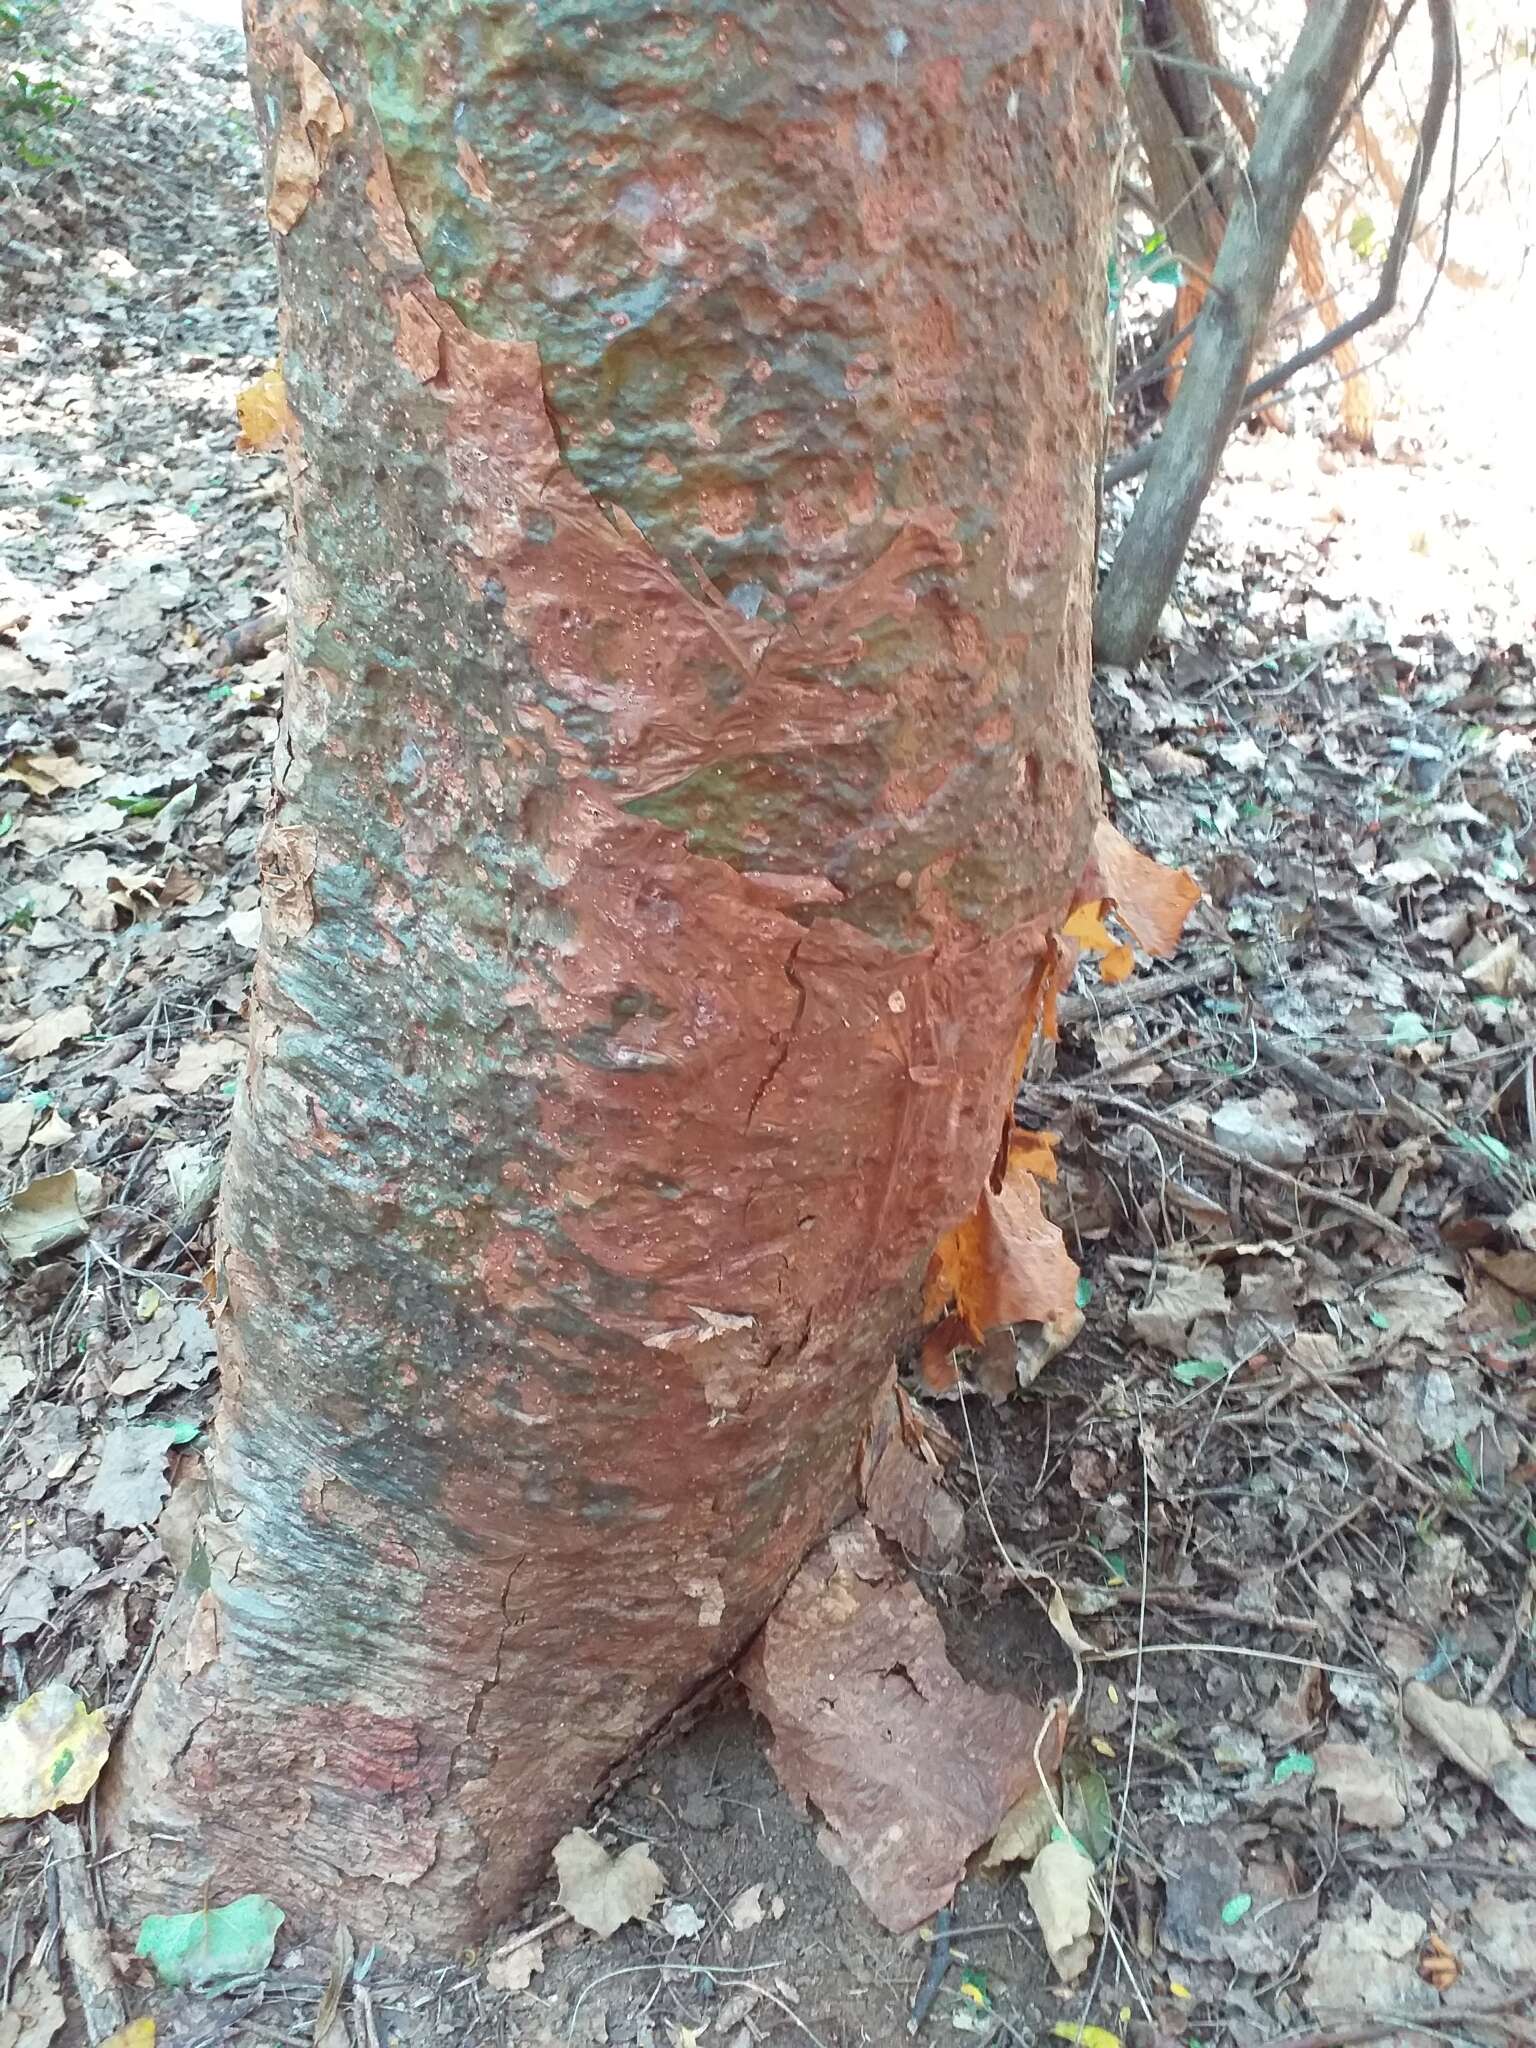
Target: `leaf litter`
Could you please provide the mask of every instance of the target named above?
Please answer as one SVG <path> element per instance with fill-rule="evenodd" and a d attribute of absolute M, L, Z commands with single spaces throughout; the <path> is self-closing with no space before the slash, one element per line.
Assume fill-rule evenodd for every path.
<path fill-rule="evenodd" d="M 1003 1926 L 962 1940 L 997 2012 L 1046 2030 L 1058 2019 L 1025 1886 L 1062 1816 L 1135 1947 L 1098 1932 L 1064 2033 L 1147 2005 L 1165 2031 L 1246 2042 L 1377 2011 L 1438 2012 L 1431 1937 L 1456 1957 L 1455 1999 L 1496 2001 L 1536 1948 L 1527 1776 L 1536 1735 L 1536 1659 L 1522 1586 L 1531 1544 L 1536 938 L 1530 868 L 1536 709 L 1528 624 L 1464 522 L 1425 537 L 1378 515 L 1448 473 L 1336 456 L 1308 432 L 1235 447 L 1155 656 L 1136 677 L 1101 676 L 1096 708 L 1115 820 L 1067 939 L 1082 961 L 1027 1063 L 1004 1171 L 949 1253 L 944 1422 L 912 1390 L 860 1481 L 885 1565 L 917 1568 L 939 1639 L 890 1584 L 857 1579 L 946 1663 L 967 1715 L 1038 1707 L 1072 1681 L 1034 1591 L 1060 1584 L 1087 1675 L 1062 1768 L 983 1825 L 940 1768 L 892 1825 L 950 1833 L 958 1921 Z M 6 922 L 0 1216 L 13 1269 L 0 1332 L 0 1630 L 35 1692 L 66 1681 L 89 1713 L 126 1695 L 171 1577 L 155 1522 L 209 1407 L 211 1202 L 245 1043 L 244 1000 L 258 916 L 254 861 L 284 660 L 272 633 L 285 488 L 276 452 L 236 453 L 236 396 L 268 378 L 253 440 L 283 426 L 268 264 L 238 39 L 194 22 L 170 46 L 139 7 L 92 0 L 64 39 L 84 92 L 70 177 L 22 180 L 8 247 L 0 652 L 0 911 Z M 730 1925 L 744 1894 L 784 1903 L 793 1963 L 749 1977 L 735 2030 L 779 2001 L 831 2035 L 922 1966 L 884 1936 L 774 1788 L 742 1717 L 702 1724 L 612 1804 L 681 1880 L 684 1850 L 712 1888 L 618 1925 L 602 1953 L 656 1970 L 586 2000 L 577 2035 L 728 2038 L 689 1969 L 737 1967 L 775 1927 Z M 590 1942 L 563 1930 L 511 1949 L 498 1996 L 573 2001 Z M 0 2047 L 53 2039 L 65 2016 L 46 1969 L 17 1971 Z M 42 1854 L 22 1824 L 0 1884 L 35 1942 Z M 1085 1763 L 1102 1776 L 1108 1825 L 1090 1829 L 1070 1790 Z M 132 386 L 133 429 L 106 446 L 93 429 Z M 334 139 L 313 85 L 309 164 Z M 970 1839 L 1005 1878 L 966 1875 Z M 1193 1895 L 1191 1842 L 1214 1875 Z M 410 1989 L 389 2009 L 404 2040 Z"/>

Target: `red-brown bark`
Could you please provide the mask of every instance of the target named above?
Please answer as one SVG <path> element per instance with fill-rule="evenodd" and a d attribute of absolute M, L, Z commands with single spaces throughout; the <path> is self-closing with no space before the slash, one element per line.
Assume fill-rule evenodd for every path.
<path fill-rule="evenodd" d="M 1032 967 L 1088 851 L 1097 789 L 1087 711 L 1087 598 L 1116 70 L 1114 7 L 1057 0 L 954 0 L 899 20 L 885 0 L 757 0 L 665 13 L 633 0 L 522 9 L 251 0 L 251 52 L 280 252 L 294 512 L 290 685 L 265 868 L 250 1064 L 225 1177 L 221 1419 L 186 1580 L 117 1761 L 106 1807 L 125 1898 L 191 1906 L 212 1886 L 266 1890 L 301 1928 L 343 1917 L 360 1939 L 444 1949 L 478 1939 L 544 1872 L 549 1847 L 613 1765 L 751 1637 L 806 1551 L 846 1509 L 858 1445 L 940 1233 L 970 1211 L 996 1149 Z"/>

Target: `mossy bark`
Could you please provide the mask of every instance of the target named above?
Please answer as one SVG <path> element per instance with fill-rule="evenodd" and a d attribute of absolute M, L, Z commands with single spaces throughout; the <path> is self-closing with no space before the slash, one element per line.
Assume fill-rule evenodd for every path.
<path fill-rule="evenodd" d="M 220 1420 L 188 1571 L 107 1792 L 118 1882 L 139 1908 L 261 1888 L 303 1929 L 345 1918 L 359 1939 L 445 1951 L 479 1939 L 532 1885 L 608 1770 L 751 1637 L 802 1557 L 845 1507 L 857 1445 L 937 1236 L 971 1209 L 995 1149 L 1034 962 L 1087 852 L 1097 789 L 1086 701 L 1090 534 L 1118 79 L 1114 6 L 1054 1 L 745 0 L 664 10 L 638 0 L 249 0 L 251 57 L 280 257 L 293 502 L 290 683 L 266 853 L 251 1053 L 224 1184 Z"/>

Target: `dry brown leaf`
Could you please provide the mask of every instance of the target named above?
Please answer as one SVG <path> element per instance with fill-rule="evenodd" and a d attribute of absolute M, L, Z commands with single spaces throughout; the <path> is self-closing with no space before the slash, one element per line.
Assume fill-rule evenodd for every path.
<path fill-rule="evenodd" d="M 102 766 L 84 762 L 76 757 L 49 752 L 16 751 L 0 770 L 0 781 L 15 780 L 34 794 L 47 797 L 61 790 L 76 790 L 98 779 L 105 772 Z"/>
<path fill-rule="evenodd" d="M 487 1982 L 492 1990 L 505 1993 L 516 1993 L 527 1989 L 534 1975 L 543 1969 L 545 1959 L 542 1939 L 514 1941 L 492 1955 L 487 1966 Z"/>
<path fill-rule="evenodd" d="M 102 1206 L 103 1196 L 101 1177 L 84 1169 L 70 1169 L 60 1173 L 38 1177 L 27 1184 L 0 1207 L 0 1247 L 13 1260 L 35 1258 L 46 1252 L 77 1241 L 88 1234 L 89 1220 Z"/>
<path fill-rule="evenodd" d="M 994 1868 L 1010 1862 L 1031 1862 L 1050 1840 L 1058 1809 L 1047 1786 L 1038 1782 L 1026 1792 L 1005 1817 L 983 1859 L 984 1867 Z"/>
<path fill-rule="evenodd" d="M 643 1842 L 631 1842 L 617 1857 L 611 1856 L 588 1830 L 574 1828 L 555 1845 L 554 1859 L 559 1881 L 559 1905 L 580 1925 L 606 1939 L 630 1920 L 643 1919 L 665 1892 L 665 1878 Z"/>
<path fill-rule="evenodd" d="M 819 1845 L 847 1874 L 873 1915 L 892 1931 L 907 1931 L 949 1900 L 971 1854 L 995 1835 L 1005 1816 L 1038 1780 L 1034 1756 L 1047 1771 L 1058 1765 L 1062 1730 L 1057 1715 L 1047 1721 L 1021 1698 L 964 1681 L 948 1659 L 941 1622 L 913 1585 L 896 1575 L 868 1521 L 858 1519 L 843 1525 L 807 1559 L 749 1653 L 742 1672 L 752 1704 L 772 1729 L 771 1763 L 789 1795 L 800 1806 L 812 1801 L 826 1821 Z"/>
<path fill-rule="evenodd" d="M 196 1094 L 244 1060 L 246 1048 L 243 1042 L 230 1036 L 218 1035 L 204 1040 L 190 1040 L 183 1044 L 175 1063 L 165 1078 L 164 1086 L 175 1094 Z"/>
<path fill-rule="evenodd" d="M 75 1004 L 7 1029 L 0 1035 L 8 1040 L 8 1050 L 12 1058 L 21 1062 L 50 1056 L 62 1046 L 89 1033 L 93 1027 L 91 1012 L 85 1004 Z"/>
<path fill-rule="evenodd" d="M 0 2048 L 45 2048 L 65 2025 L 65 2008 L 56 1986 L 41 1963 L 30 1962 L 23 1965 L 12 1982 L 5 2009 L 0 2012 Z"/>
<path fill-rule="evenodd" d="M 1049 1841 L 1037 1856 L 1025 1880 L 1026 1891 L 1044 1940 L 1052 1968 L 1061 1981 L 1070 1983 L 1081 1975 L 1093 1953 L 1092 1862 L 1071 1839 Z"/>
<path fill-rule="evenodd" d="M 1400 1777 L 1387 1759 L 1377 1756 L 1360 1743 L 1329 1742 L 1319 1745 L 1314 1753 L 1315 1783 L 1321 1789 L 1334 1792 L 1343 1819 L 1364 1827 L 1385 1830 L 1401 1826 L 1407 1814 Z"/>
<path fill-rule="evenodd" d="M 1501 1714 L 1493 1706 L 1476 1706 L 1438 1696 L 1425 1682 L 1414 1680 L 1404 1688 L 1403 1703 L 1405 1718 L 1452 1762 L 1493 1791 L 1524 1825 L 1536 1831 L 1536 1765 L 1528 1761 L 1515 1743 Z"/>
<path fill-rule="evenodd" d="M 727 1910 L 727 1916 L 732 1929 L 739 1932 L 746 1932 L 762 1923 L 765 1910 L 762 1903 L 763 1884 L 757 1883 L 742 1889 L 732 1901 Z"/>
<path fill-rule="evenodd" d="M 1476 1265 L 1507 1289 L 1528 1299 L 1536 1298 L 1536 1251 L 1522 1248 L 1504 1252 L 1492 1252 L 1479 1248 L 1473 1248 L 1470 1255 Z"/>

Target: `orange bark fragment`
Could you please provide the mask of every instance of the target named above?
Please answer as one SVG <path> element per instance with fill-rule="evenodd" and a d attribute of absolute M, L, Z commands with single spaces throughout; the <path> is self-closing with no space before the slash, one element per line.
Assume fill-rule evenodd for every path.
<path fill-rule="evenodd" d="M 238 393 L 235 402 L 240 431 L 236 444 L 237 452 L 243 453 L 267 450 L 282 439 L 294 420 L 287 403 L 284 379 L 280 369 L 275 366 Z"/>
<path fill-rule="evenodd" d="M 1058 1173 L 1055 1151 L 1060 1142 L 1060 1134 L 1049 1131 L 1029 1131 L 1016 1126 L 1011 1135 L 1010 1161 L 1016 1160 L 1020 1166 L 1040 1180 L 1057 1181 Z"/>
<path fill-rule="evenodd" d="M 1106 899 L 1096 902 L 1083 902 L 1074 909 L 1063 927 L 1062 936 L 1099 955 L 1101 976 L 1106 983 L 1117 984 L 1128 978 L 1134 969 L 1134 954 L 1132 948 L 1113 936 L 1104 921 L 1108 905 Z"/>
<path fill-rule="evenodd" d="M 1105 819 L 1096 828 L 1092 856 L 1079 891 L 1079 903 L 1108 899 L 1119 921 L 1129 929 L 1146 953 L 1164 958 L 1175 950 L 1190 912 L 1201 896 L 1200 886 L 1186 870 L 1168 868 L 1138 851 Z"/>
<path fill-rule="evenodd" d="M 1067 1253 L 1060 1232 L 1044 1216 L 1037 1180 L 1026 1162 L 1029 1146 L 1017 1149 L 1011 1144 L 1001 1187 L 985 1186 L 974 1215 L 942 1238 L 931 1263 L 926 1294 L 931 1313 L 949 1303 L 975 1339 L 988 1330 L 1023 1321 L 1050 1323 L 1074 1311 L 1078 1269 Z"/>

